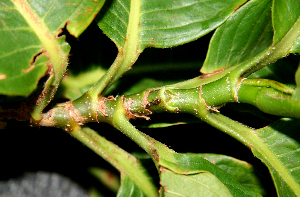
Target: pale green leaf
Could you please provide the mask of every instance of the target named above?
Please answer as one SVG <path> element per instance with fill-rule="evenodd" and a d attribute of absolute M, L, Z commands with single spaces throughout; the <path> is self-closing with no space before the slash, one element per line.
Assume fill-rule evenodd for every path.
<path fill-rule="evenodd" d="M 266 49 L 271 46 L 273 33 L 272 31 L 271 12 L 271 0 L 254 0 L 250 1 L 239 9 L 223 24 L 219 27 L 212 37 L 207 56 L 201 71 L 203 73 L 211 73 L 218 70 L 225 69 L 244 63 L 244 62 L 253 58 Z"/>
<path fill-rule="evenodd" d="M 65 37 L 60 35 L 62 29 L 66 26 L 70 33 L 75 36 L 79 36 L 91 22 L 103 4 L 103 0 L 95 1 L 84 0 L 58 1 L 54 0 L 40 1 L 35 0 L 29 1 L 20 0 L 15 1 L 3 0 L 0 5 L 0 94 L 9 95 L 14 95 L 27 96 L 35 89 L 40 78 L 47 74 L 54 74 L 53 83 L 57 86 L 65 73 L 68 62 L 69 45 L 65 41 Z"/>
<path fill-rule="evenodd" d="M 207 160 L 203 158 L 201 154 L 182 154 L 174 153 L 173 155 L 176 161 L 170 162 L 161 158 L 159 160 L 159 164 L 163 167 L 171 171 L 175 174 L 181 175 L 180 178 L 189 179 L 190 176 L 199 175 L 201 178 L 201 173 L 206 172 L 211 173 L 214 177 L 212 182 L 217 185 L 221 188 L 223 188 L 223 185 L 227 188 L 231 195 L 240 197 L 243 196 L 260 196 L 259 194 L 242 185 L 232 176 Z M 186 188 L 183 185 L 182 187 L 176 186 L 178 190 L 186 191 Z M 174 185 L 178 184 L 174 178 L 172 183 Z M 164 176 L 164 168 L 161 172 L 161 176 Z M 194 187 L 188 187 L 187 189 L 194 190 Z M 219 185 L 219 180 L 223 184 Z"/>
<path fill-rule="evenodd" d="M 115 193 L 117 193 L 119 189 L 120 185 L 120 181 L 118 176 L 117 176 L 113 173 L 112 172 L 105 169 L 104 169 L 97 167 L 93 167 L 89 169 L 89 172 L 94 176 L 104 185 L 109 189 Z"/>
<path fill-rule="evenodd" d="M 98 81 L 101 76 L 105 73 L 105 70 L 99 66 L 97 67 L 92 67 L 91 65 L 91 68 L 76 75 L 71 73 L 66 77 L 63 80 L 58 91 L 58 95 L 59 94 L 65 98 L 67 98 L 71 100 L 79 98 L 82 94 L 86 92 L 94 83 Z"/>
<path fill-rule="evenodd" d="M 217 166 L 234 177 L 240 183 L 245 187 L 246 187 L 254 191 L 263 195 L 265 194 L 265 190 L 262 186 L 262 184 L 256 175 L 256 173 L 254 167 L 250 164 L 244 161 L 239 160 L 235 158 L 223 155 L 213 154 L 198 154 L 204 157 L 203 158 L 209 161 Z"/>
<path fill-rule="evenodd" d="M 166 169 L 161 168 L 161 186 L 164 191 L 164 195 L 167 197 L 190 196 L 207 197 L 207 196 L 218 197 L 228 197 L 232 195 L 222 182 L 215 176 L 209 172 L 201 172 L 197 174 L 188 175 L 178 174 Z"/>
<path fill-rule="evenodd" d="M 293 97 L 295 99 L 298 101 L 300 101 L 300 68 L 299 66 L 296 72 L 295 77 L 297 88 L 296 86 L 295 91 Z"/>
<path fill-rule="evenodd" d="M 123 93 L 123 94 L 127 95 L 136 93 L 141 91 L 145 89 L 152 88 L 156 88 L 161 87 L 165 85 L 168 85 L 176 82 L 172 81 L 159 81 L 154 79 L 148 78 L 143 78 L 143 79 L 139 81 L 133 85 L 127 90 Z"/>

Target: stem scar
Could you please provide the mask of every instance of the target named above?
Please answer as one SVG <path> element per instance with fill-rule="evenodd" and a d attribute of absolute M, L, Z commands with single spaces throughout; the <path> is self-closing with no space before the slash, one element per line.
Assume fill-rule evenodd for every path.
<path fill-rule="evenodd" d="M 203 94 L 202 90 L 202 86 L 206 84 L 204 84 L 199 87 L 200 94 L 199 92 L 199 97 L 203 102 L 207 110 L 212 111 L 219 113 L 221 112 L 215 107 L 209 106 L 207 105 L 205 100 L 203 100 L 205 99 L 200 96 Z"/>
<path fill-rule="evenodd" d="M 149 109 L 151 106 L 155 106 L 159 104 L 161 101 L 161 99 L 157 99 L 151 102 L 146 104 L 145 109 Z"/>

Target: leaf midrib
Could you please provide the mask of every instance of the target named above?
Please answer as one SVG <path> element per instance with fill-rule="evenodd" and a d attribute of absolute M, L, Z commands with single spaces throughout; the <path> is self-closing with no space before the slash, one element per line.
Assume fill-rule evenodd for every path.
<path fill-rule="evenodd" d="M 23 0 L 13 0 L 13 4 L 15 5 L 15 9 L 21 14 L 31 28 L 34 33 L 36 34 L 43 46 L 46 52 L 49 54 L 52 65 L 54 70 L 55 76 L 55 80 L 54 82 L 56 85 L 59 84 L 65 73 L 65 72 L 67 65 L 67 56 L 56 38 L 56 35 L 55 35 L 49 30 L 47 26 L 42 19 L 38 17 L 36 13 L 28 3 L 27 1 Z"/>

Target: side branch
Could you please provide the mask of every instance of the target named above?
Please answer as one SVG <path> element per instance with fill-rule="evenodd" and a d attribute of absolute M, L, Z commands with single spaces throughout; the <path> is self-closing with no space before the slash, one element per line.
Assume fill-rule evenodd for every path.
<path fill-rule="evenodd" d="M 129 177 L 147 196 L 156 197 L 158 196 L 158 192 L 151 178 L 147 173 L 145 168 L 141 164 L 139 160 L 135 157 L 101 136 L 93 130 L 87 127 L 75 130 L 71 134 L 72 136 L 80 141 L 116 168 L 120 173 L 125 175 Z"/>
<path fill-rule="evenodd" d="M 268 80 L 262 83 L 260 79 L 243 80 L 237 92 L 233 96 L 231 83 L 226 76 L 209 84 L 204 84 L 197 88 L 183 89 L 168 87 L 149 89 L 143 91 L 135 94 L 114 98 L 113 96 L 105 97 L 100 97 L 96 100 L 91 98 L 86 94 L 79 99 L 61 104 L 44 114 L 39 126 L 54 126 L 62 128 L 70 132 L 75 125 L 80 126 L 88 122 L 106 122 L 112 124 L 113 118 L 118 112 L 116 107 L 119 99 L 121 99 L 128 119 L 143 118 L 149 120 L 149 115 L 156 113 L 168 112 L 171 113 L 188 113 L 194 115 L 201 113 L 205 114 L 207 110 L 218 112 L 218 108 L 229 102 L 236 102 L 235 96 L 238 98 L 238 102 L 251 104 L 266 113 L 281 116 L 296 118 L 300 118 L 300 103 L 293 98 L 293 89 L 277 82 Z M 202 112 L 197 111 L 201 105 Z"/>

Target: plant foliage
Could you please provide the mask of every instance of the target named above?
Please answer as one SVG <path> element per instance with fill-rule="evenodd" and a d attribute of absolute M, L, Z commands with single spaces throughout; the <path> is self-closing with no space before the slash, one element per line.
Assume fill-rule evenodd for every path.
<path fill-rule="evenodd" d="M 136 126 L 140 123 L 144 127 L 160 128 L 174 125 L 198 122 L 195 130 L 199 130 L 198 125 L 208 124 L 236 139 L 250 149 L 255 157 L 259 158 L 267 167 L 272 177 L 278 196 L 300 196 L 300 136 L 298 131 L 300 127 L 299 65 L 300 39 L 300 2 L 296 0 L 221 0 L 105 0 L 72 0 L 68 1 L 58 0 L 33 1 L 17 0 L 5 0 L 0 3 L 0 119 L 0 128 L 4 128 L 11 123 L 10 119 L 25 120 L 32 126 L 45 127 L 56 127 L 66 131 L 116 168 L 120 173 L 120 184 L 117 196 L 260 196 L 268 193 L 255 169 L 246 162 L 224 155 L 208 153 L 178 153 L 143 132 Z M 79 50 L 71 39 L 76 38 L 80 41 L 82 33 L 95 25 L 116 45 L 117 53 L 114 61 L 108 69 L 101 63 L 92 63 L 87 59 L 82 60 L 80 69 L 78 61 L 72 62 L 72 50 Z M 174 50 L 196 42 L 197 46 L 192 49 L 197 52 L 205 50 L 204 38 L 211 40 L 203 63 L 189 60 L 189 54 L 183 52 L 186 59 L 180 63 L 175 61 L 158 63 L 153 60 L 159 57 L 139 58 L 145 52 L 159 50 L 146 48 L 166 48 L 178 46 Z M 105 122 L 120 131 L 137 144 L 146 152 L 146 156 L 130 154 L 102 136 L 88 125 L 89 122 Z M 201 71 L 202 75 L 189 79 L 182 80 L 180 74 L 174 74 L 176 78 L 166 79 L 170 72 L 194 72 L 195 68 Z M 246 125 L 253 116 L 264 124 L 253 128 Z M 85 49 L 100 51 L 93 56 L 101 56 L 108 47 L 101 43 L 96 49 Z M 144 73 L 162 73 L 160 79 L 149 79 Z M 236 120 L 236 114 L 245 114 L 244 125 Z M 104 172 L 96 168 L 90 171 L 100 178 Z M 90 36 L 89 42 L 96 41 L 102 34 Z M 150 161 L 150 166 L 156 169 L 154 174 L 144 164 Z M 155 119 L 156 114 L 166 113 L 161 120 Z M 228 108 L 225 104 L 232 106 L 231 113 L 227 113 Z M 61 98 L 68 100 L 57 104 Z M 118 184 L 114 182 L 112 187 L 117 188 Z M 131 121 L 138 118 L 142 121 Z M 206 140 L 198 139 L 202 143 Z"/>

